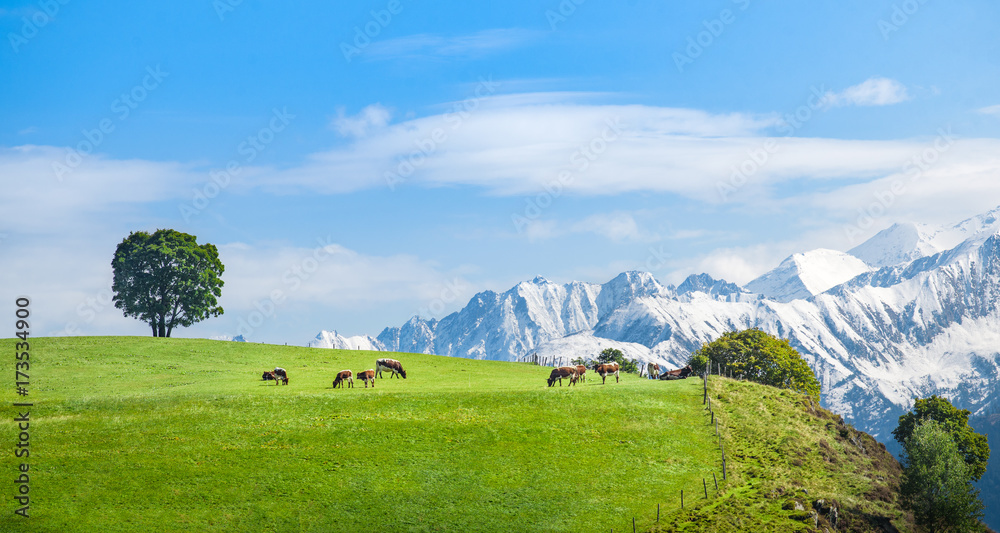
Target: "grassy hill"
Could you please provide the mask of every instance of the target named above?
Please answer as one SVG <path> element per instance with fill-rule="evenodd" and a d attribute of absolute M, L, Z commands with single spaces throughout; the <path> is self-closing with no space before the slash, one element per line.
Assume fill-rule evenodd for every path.
<path fill-rule="evenodd" d="M 0 531 L 611 531 L 629 531 L 635 516 L 638 531 L 806 531 L 816 529 L 807 512 L 819 497 L 839 507 L 840 531 L 867 531 L 888 519 L 907 532 L 906 518 L 893 503 L 899 467 L 871 438 L 856 432 L 798 395 L 753 384 L 715 379 L 710 390 L 727 454 L 728 481 L 722 481 L 720 444 L 703 404 L 700 379 L 656 383 L 631 376 L 603 386 L 596 379 L 575 387 L 545 387 L 549 369 L 524 364 L 471 360 L 414 354 L 394 354 L 407 368 L 408 380 L 381 379 L 375 389 L 330 389 L 336 371 L 371 369 L 378 354 L 201 340 L 116 337 L 32 339 L 31 360 L 31 519 L 14 518 L 13 483 L 4 489 Z M 289 386 L 260 381 L 260 373 L 277 365 L 289 370 Z M 0 420 L 0 437 L 11 443 L 17 434 L 11 415 Z M 4 451 L 0 469 L 13 479 L 18 460 Z M 26 399 L 14 395 L 11 382 L 0 395 L 5 404 Z M 13 339 L 0 341 L 5 354 L 13 351 Z M 685 492 L 685 509 L 680 510 L 680 490 Z"/>

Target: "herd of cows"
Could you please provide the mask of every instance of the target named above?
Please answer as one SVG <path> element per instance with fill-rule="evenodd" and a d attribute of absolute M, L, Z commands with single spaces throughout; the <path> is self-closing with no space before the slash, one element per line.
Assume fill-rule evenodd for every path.
<path fill-rule="evenodd" d="M 364 382 L 367 389 L 369 382 L 374 389 L 376 376 L 381 378 L 383 370 L 391 373 L 389 377 L 400 376 L 406 380 L 406 372 L 399 361 L 387 358 L 381 358 L 376 360 L 376 368 L 367 370 L 357 373 L 356 377 Z M 553 386 L 557 380 L 562 387 L 562 379 L 568 379 L 570 387 L 580 381 L 586 381 L 587 366 L 583 365 L 558 367 L 553 369 L 547 381 L 549 387 Z M 649 377 L 659 379 L 684 379 L 693 372 L 690 366 L 661 373 L 659 365 L 649 363 Z M 613 375 L 618 384 L 620 365 L 616 362 L 609 363 L 594 363 L 592 370 L 602 378 L 602 384 L 605 384 L 608 376 Z M 355 374 L 349 369 L 338 372 L 333 382 L 333 388 L 354 387 Z M 273 371 L 265 371 L 262 376 L 263 381 L 274 380 L 276 385 L 280 383 L 287 385 L 289 381 L 286 370 L 277 366 Z"/>

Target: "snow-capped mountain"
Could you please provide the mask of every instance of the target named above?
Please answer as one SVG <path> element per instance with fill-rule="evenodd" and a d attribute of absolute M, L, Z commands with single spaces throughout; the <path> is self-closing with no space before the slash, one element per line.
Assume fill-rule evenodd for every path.
<path fill-rule="evenodd" d="M 365 350 L 384 351 L 385 347 L 376 339 L 367 335 L 345 337 L 339 334 L 335 331 L 321 331 L 313 340 L 308 343 L 307 347 L 352 350 Z"/>
<path fill-rule="evenodd" d="M 691 276 L 677 287 L 662 285 L 647 272 L 625 272 L 603 285 L 580 282 L 557 284 L 540 277 L 519 284 L 504 293 L 485 291 L 474 296 L 465 308 L 438 321 L 414 317 L 401 327 L 388 327 L 377 337 L 346 338 L 322 331 L 315 345 L 427 353 L 484 359 L 513 360 L 533 353 L 556 358 L 591 357 L 606 347 L 617 347 L 632 358 L 681 366 L 696 348 L 728 331 L 756 327 L 790 340 L 815 370 L 823 386 L 822 403 L 873 434 L 885 436 L 914 398 L 942 393 L 963 407 L 977 411 L 1000 399 L 1000 208 L 947 228 L 897 224 L 847 253 L 821 249 L 794 255 L 744 288 L 703 274 Z"/>
<path fill-rule="evenodd" d="M 811 297 L 843 283 L 863 273 L 870 271 L 871 267 L 864 261 L 853 255 L 829 249 L 819 249 L 807 252 L 795 254 L 786 259 L 775 269 L 748 283 L 745 289 L 777 301 L 784 302 Z"/>

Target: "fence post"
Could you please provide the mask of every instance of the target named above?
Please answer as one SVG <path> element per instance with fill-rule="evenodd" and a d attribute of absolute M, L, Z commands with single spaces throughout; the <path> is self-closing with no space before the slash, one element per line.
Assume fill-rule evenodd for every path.
<path fill-rule="evenodd" d="M 684 507 L 684 492 L 682 488 L 681 490 L 681 504 L 682 510 Z"/>
<path fill-rule="evenodd" d="M 715 483 L 715 487 L 718 493 L 718 483 L 717 478 L 714 472 L 713 473 L 713 478 Z"/>
<path fill-rule="evenodd" d="M 705 497 L 707 500 L 708 496 L 707 487 L 707 483 L 705 478 L 703 478 L 703 485 Z"/>
<path fill-rule="evenodd" d="M 635 517 L 633 517 L 633 533 L 636 533 L 636 526 Z"/>
<path fill-rule="evenodd" d="M 657 523 L 659 523 L 660 519 L 660 505 L 658 502 L 657 507 Z"/>

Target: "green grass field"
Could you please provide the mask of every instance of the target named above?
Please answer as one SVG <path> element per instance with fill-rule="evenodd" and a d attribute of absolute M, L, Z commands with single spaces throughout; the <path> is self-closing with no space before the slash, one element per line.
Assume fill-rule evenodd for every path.
<path fill-rule="evenodd" d="M 14 409 L 0 420 L 0 441 L 9 443 L 3 449 L 2 531 L 64 532 L 79 531 L 629 531 L 634 516 L 640 531 L 653 528 L 659 503 L 665 517 L 678 511 L 680 489 L 685 489 L 688 506 L 705 506 L 716 499 L 704 499 L 701 481 L 720 469 L 717 441 L 702 405 L 701 380 L 654 382 L 632 376 L 601 386 L 599 378 L 574 387 L 545 387 L 549 369 L 530 365 L 411 354 L 388 354 L 402 361 L 409 379 L 380 379 L 375 388 L 331 389 L 336 371 L 370 369 L 381 354 L 200 340 L 117 337 L 32 338 L 31 343 L 31 481 L 30 519 L 13 516 L 16 470 Z M 288 369 L 290 386 L 260 381 L 260 373 L 276 366 Z M 0 396 L 6 404 L 26 400 L 13 394 L 13 378 Z M 14 352 L 13 339 L 0 340 L 4 353 Z"/>

